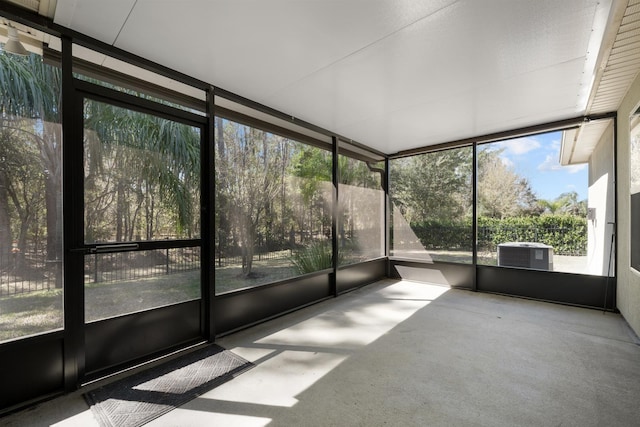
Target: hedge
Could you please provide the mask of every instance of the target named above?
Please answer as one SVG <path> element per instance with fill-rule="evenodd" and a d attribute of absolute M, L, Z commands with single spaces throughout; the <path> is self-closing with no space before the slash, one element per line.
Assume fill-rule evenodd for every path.
<path fill-rule="evenodd" d="M 552 246 L 555 254 L 581 256 L 586 255 L 587 243 L 587 222 L 586 218 L 569 215 L 543 215 L 534 217 L 512 217 L 501 219 L 482 217 L 478 217 L 478 247 L 480 251 L 495 251 L 498 244 L 509 242 L 538 242 Z M 472 235 L 471 221 L 451 222 L 433 220 L 411 224 L 412 230 L 426 249 L 435 250 L 471 250 Z"/>

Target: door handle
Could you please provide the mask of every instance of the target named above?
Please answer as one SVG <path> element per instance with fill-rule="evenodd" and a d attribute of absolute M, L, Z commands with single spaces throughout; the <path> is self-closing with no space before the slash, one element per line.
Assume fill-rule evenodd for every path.
<path fill-rule="evenodd" d="M 90 253 L 97 254 L 97 253 L 118 252 L 137 250 L 139 247 L 139 243 L 125 243 L 121 244 L 112 244 L 100 245 L 93 247 L 89 249 Z"/>

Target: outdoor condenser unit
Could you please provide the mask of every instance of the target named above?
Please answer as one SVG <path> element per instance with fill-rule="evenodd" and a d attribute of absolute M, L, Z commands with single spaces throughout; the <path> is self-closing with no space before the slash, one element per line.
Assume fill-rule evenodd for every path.
<path fill-rule="evenodd" d="M 510 242 L 498 245 L 498 266 L 505 266 L 527 268 L 545 270 L 553 270 L 553 247 L 542 243 L 520 242 Z"/>

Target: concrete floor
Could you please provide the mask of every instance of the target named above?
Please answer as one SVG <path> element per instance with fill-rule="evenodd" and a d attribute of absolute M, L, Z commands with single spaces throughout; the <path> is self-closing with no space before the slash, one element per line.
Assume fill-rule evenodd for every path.
<path fill-rule="evenodd" d="M 147 425 L 151 426 L 539 426 L 640 426 L 640 342 L 619 315 L 572 307 L 452 289 L 406 281 L 385 280 L 359 290 L 221 339 L 218 343 L 258 365 L 252 369 Z M 0 425 L 15 426 L 97 426 L 79 391 L 0 420 Z"/>

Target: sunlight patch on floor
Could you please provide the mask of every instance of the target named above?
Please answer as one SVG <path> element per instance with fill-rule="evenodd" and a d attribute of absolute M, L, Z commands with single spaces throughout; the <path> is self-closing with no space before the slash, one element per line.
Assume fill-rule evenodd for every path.
<path fill-rule="evenodd" d="M 266 349 L 262 348 L 244 347 L 237 347 L 229 348 L 229 350 L 248 361 L 255 363 L 257 361 L 261 359 L 266 358 L 277 350 Z"/>
<path fill-rule="evenodd" d="M 179 426 L 183 427 L 192 426 L 213 426 L 236 427 L 262 427 L 266 426 L 272 422 L 271 418 L 260 417 L 245 415 L 231 414 L 193 410 L 183 408 L 179 408 L 166 415 L 147 424 L 146 427 L 161 426 Z"/>
<path fill-rule="evenodd" d="M 255 342 L 256 344 L 281 345 L 296 345 L 352 349 L 368 345 L 386 333 L 449 290 L 445 287 L 407 282 L 402 281 L 380 290 L 371 296 L 367 296 L 367 301 L 354 301 L 349 308 L 330 310 L 320 315 L 268 336 Z"/>
<path fill-rule="evenodd" d="M 291 407 L 298 402 L 296 396 L 311 386 L 345 360 L 348 356 L 320 352 L 298 351 L 291 351 L 287 350 L 280 353 L 256 366 L 249 371 L 199 397 L 203 399 L 211 399 L 236 402 L 283 407 Z"/>
<path fill-rule="evenodd" d="M 90 409 L 86 410 L 73 416 L 68 417 L 61 421 L 57 423 L 51 425 L 51 427 L 84 427 L 99 426 Z"/>
<path fill-rule="evenodd" d="M 450 290 L 448 286 L 437 285 L 407 280 L 402 280 L 392 285 L 379 290 L 374 295 L 392 299 L 400 299 L 423 300 L 434 301 Z"/>
<path fill-rule="evenodd" d="M 235 353 L 258 363 L 254 368 L 231 381 L 203 395 L 199 399 L 244 403 L 248 405 L 264 405 L 278 407 L 292 407 L 298 403 L 298 396 L 347 359 L 355 352 L 374 342 L 449 290 L 445 287 L 406 281 L 400 281 L 383 286 L 374 293 L 353 296 L 342 305 L 247 344 L 232 348 Z"/>

